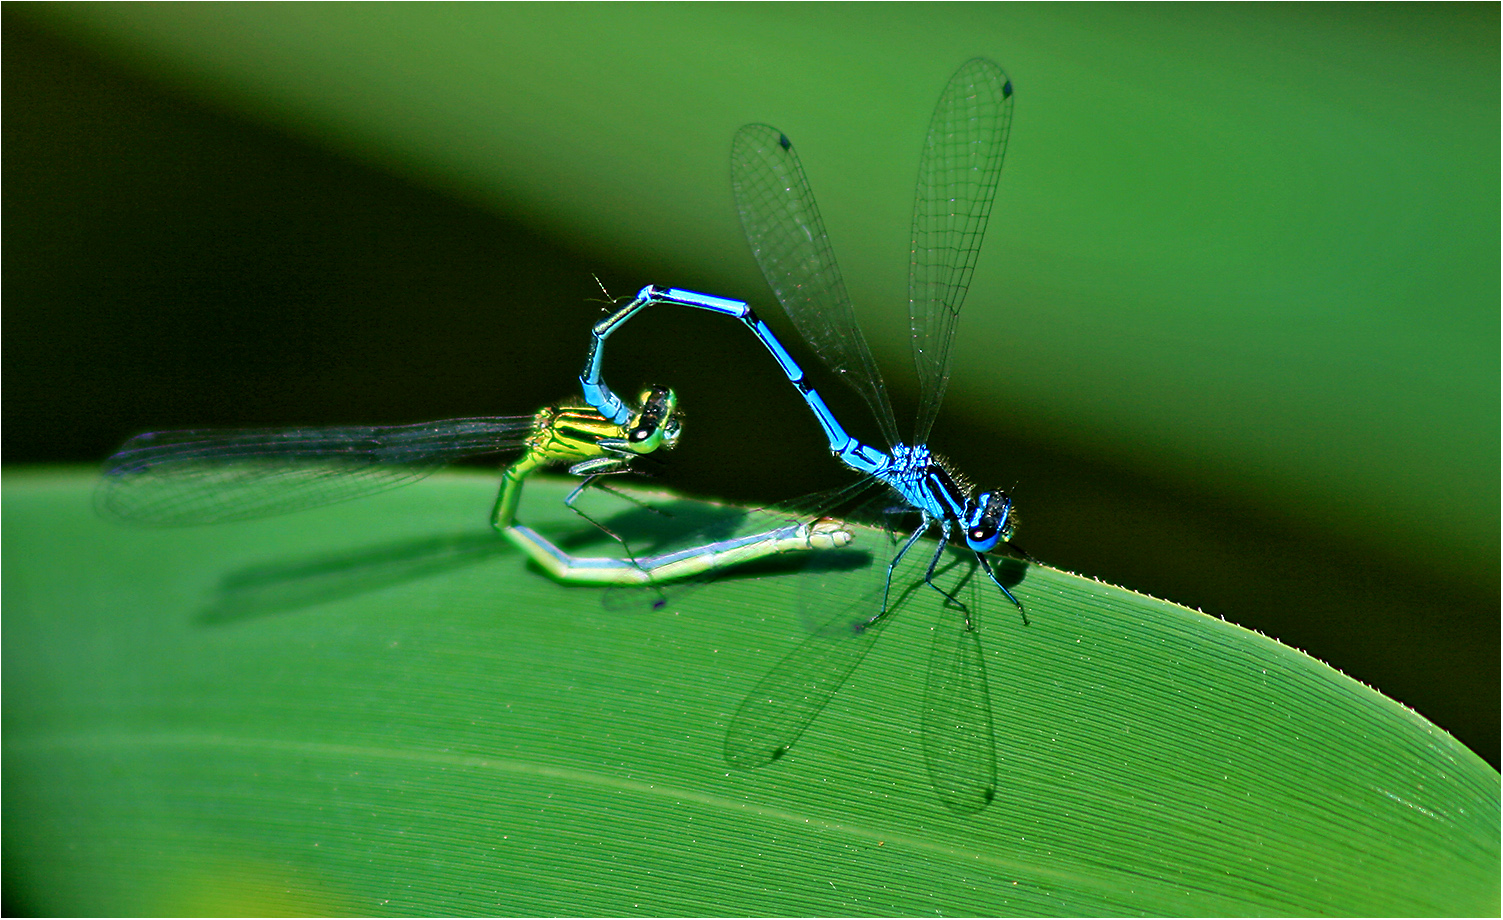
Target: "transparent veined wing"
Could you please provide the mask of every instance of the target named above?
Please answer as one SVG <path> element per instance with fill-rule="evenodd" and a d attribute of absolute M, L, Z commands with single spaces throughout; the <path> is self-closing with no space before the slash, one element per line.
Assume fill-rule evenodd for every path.
<path fill-rule="evenodd" d="M 945 549 L 935 581 L 967 605 L 957 607 L 922 582 L 933 552 L 932 543 L 918 545 L 894 574 L 887 615 L 878 617 L 883 595 L 884 565 L 868 566 L 863 571 L 827 572 L 821 597 L 859 595 L 857 602 L 842 604 L 840 612 L 810 626 L 812 632 L 761 679 L 740 704 L 726 733 L 724 756 L 736 768 L 754 768 L 775 762 L 790 751 L 871 651 L 881 633 L 898 617 L 919 614 L 935 617 L 922 710 L 924 761 L 935 793 L 948 809 L 964 815 L 983 811 L 995 796 L 997 774 L 994 725 L 979 626 L 981 607 L 992 597 L 977 584 L 983 577 L 972 555 L 954 548 Z M 848 590 L 864 582 L 865 590 Z"/>
<path fill-rule="evenodd" d="M 263 517 L 347 500 L 413 482 L 462 457 L 521 450 L 533 425 L 532 416 L 453 419 L 397 426 L 171 431 L 137 435 L 107 461 L 95 498 L 100 512 L 132 522 L 159 525 L 205 524 Z"/>
<path fill-rule="evenodd" d="M 732 183 L 744 232 L 763 274 L 795 327 L 826 365 L 865 399 L 890 445 L 900 443 L 895 417 L 880 373 L 857 321 L 808 180 L 788 138 L 768 125 L 754 124 L 740 128 L 732 145 Z"/>
<path fill-rule="evenodd" d="M 889 618 L 869 621 L 861 617 L 874 615 L 881 597 L 873 594 L 858 608 L 842 612 L 798 645 L 757 684 L 740 705 L 727 732 L 724 751 L 727 762 L 737 768 L 752 768 L 774 762 L 789 751 L 870 651 Z"/>
<path fill-rule="evenodd" d="M 913 355 L 920 388 L 920 404 L 913 443 L 926 443 L 947 386 L 954 331 L 979 252 L 1002 167 L 1012 113 L 1012 84 L 1004 71 L 994 63 L 978 57 L 964 64 L 948 83 L 936 107 L 922 151 L 914 205 L 909 292 Z"/>

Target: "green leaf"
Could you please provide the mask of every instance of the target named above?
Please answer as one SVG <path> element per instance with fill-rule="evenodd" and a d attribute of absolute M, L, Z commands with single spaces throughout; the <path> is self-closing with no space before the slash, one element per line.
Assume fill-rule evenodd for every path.
<path fill-rule="evenodd" d="M 6 898 L 32 912 L 55 914 L 1201 914 L 1496 914 L 1499 909 L 1499 774 L 1417 713 L 1275 641 L 1197 612 L 1046 567 L 1029 566 L 1013 589 L 1028 608 L 1031 626 L 998 606 L 980 627 L 998 741 L 999 791 L 990 806 L 968 818 L 947 811 L 932 791 L 921 748 L 922 704 L 934 618 L 919 605 L 894 622 L 788 756 L 757 770 L 732 770 L 721 757 L 728 721 L 750 689 L 811 631 L 809 615 L 851 602 L 778 565 L 672 591 L 658 610 L 650 593 L 561 586 L 541 577 L 485 526 L 495 480 L 456 473 L 363 501 L 260 522 L 176 530 L 131 529 L 93 516 L 89 474 L 41 470 L 5 476 L 4 819 Z M 530 486 L 522 517 L 547 533 L 581 531 L 557 503 L 565 484 L 543 480 Z M 856 545 L 884 554 L 864 530 Z"/>

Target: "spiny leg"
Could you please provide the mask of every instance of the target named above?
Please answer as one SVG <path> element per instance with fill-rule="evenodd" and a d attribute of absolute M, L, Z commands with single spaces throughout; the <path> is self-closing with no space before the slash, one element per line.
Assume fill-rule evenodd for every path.
<path fill-rule="evenodd" d="M 976 557 L 982 568 L 993 582 L 1002 592 L 1018 609 L 1025 625 L 1031 625 L 1025 609 L 1017 599 L 1000 581 L 996 576 L 992 567 L 982 553 L 975 553 Z"/>
<path fill-rule="evenodd" d="M 867 621 L 867 625 L 872 625 L 887 614 L 892 576 L 895 569 L 907 553 L 916 542 L 931 526 L 932 522 L 926 515 L 919 527 L 912 533 L 898 552 L 888 564 L 885 579 L 882 604 L 878 614 Z"/>
<path fill-rule="evenodd" d="M 1036 566 L 1044 565 L 1020 546 L 1015 543 L 1009 541 L 1006 545 L 1009 551 L 1015 553 L 1027 562 Z"/>
<path fill-rule="evenodd" d="M 950 528 L 947 521 L 941 521 L 941 538 L 927 569 L 924 580 L 926 585 L 938 592 L 951 603 L 966 613 L 967 628 L 970 628 L 970 616 L 968 608 L 953 595 L 941 588 L 933 582 L 933 577 L 938 564 L 948 544 L 950 535 Z"/>
<path fill-rule="evenodd" d="M 603 475 L 608 475 L 618 472 L 625 472 L 624 469 L 589 474 L 584 478 L 583 482 L 570 493 L 564 500 L 564 504 L 572 511 L 606 534 L 621 546 L 627 558 L 634 567 L 641 568 L 635 555 L 625 540 L 611 529 L 577 507 L 574 503 L 581 493 Z"/>
<path fill-rule="evenodd" d="M 672 513 L 657 507 L 646 501 L 623 491 L 618 490 L 603 482 L 595 485 L 597 489 L 617 497 L 651 513 L 669 518 L 674 517 Z"/>

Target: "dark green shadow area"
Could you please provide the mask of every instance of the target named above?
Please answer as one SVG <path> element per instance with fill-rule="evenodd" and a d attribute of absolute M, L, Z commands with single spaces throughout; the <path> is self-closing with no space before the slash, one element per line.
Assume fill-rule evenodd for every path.
<path fill-rule="evenodd" d="M 477 564 L 516 551 L 492 531 L 406 541 L 339 554 L 266 562 L 225 574 L 216 587 L 212 600 L 197 613 L 199 623 L 219 625 L 268 614 L 297 610 L 322 603 L 356 597 L 365 593 Z"/>

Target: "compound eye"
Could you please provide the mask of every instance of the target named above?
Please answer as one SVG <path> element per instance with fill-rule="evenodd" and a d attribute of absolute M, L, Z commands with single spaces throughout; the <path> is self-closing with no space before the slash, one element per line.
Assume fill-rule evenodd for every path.
<path fill-rule="evenodd" d="M 966 540 L 969 547 L 973 550 L 979 552 L 987 552 L 994 548 L 999 541 L 1000 535 L 996 527 L 989 522 L 983 525 L 973 526 L 967 530 Z"/>
<path fill-rule="evenodd" d="M 650 408 L 638 415 L 636 424 L 624 431 L 626 444 L 634 453 L 648 453 L 657 449 L 657 443 L 663 430 L 663 423 L 660 415 Z"/>
<path fill-rule="evenodd" d="M 968 526 L 966 536 L 968 546 L 978 552 L 987 552 L 993 549 L 999 541 L 1010 538 L 1013 527 L 1013 518 L 1011 514 L 1011 500 L 1002 492 L 988 492 L 977 496 L 967 520 Z"/>
<path fill-rule="evenodd" d="M 675 392 L 670 388 L 655 385 L 643 390 L 638 399 L 638 404 L 643 407 L 643 412 L 654 411 L 661 417 L 672 414 L 676 410 L 677 400 Z"/>
<path fill-rule="evenodd" d="M 1015 515 L 1009 514 L 1002 527 L 999 534 L 999 539 L 1005 541 L 1011 541 L 1016 529 L 1017 519 Z"/>
<path fill-rule="evenodd" d="M 680 422 L 676 419 L 670 418 L 664 425 L 662 430 L 664 446 L 670 448 L 676 445 L 680 437 L 682 429 Z"/>

